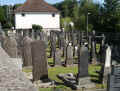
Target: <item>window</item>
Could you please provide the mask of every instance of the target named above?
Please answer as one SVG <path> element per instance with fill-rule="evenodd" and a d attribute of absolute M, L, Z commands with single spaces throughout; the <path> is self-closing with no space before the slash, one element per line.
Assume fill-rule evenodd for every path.
<path fill-rule="evenodd" d="M 55 13 L 54 14 L 53 12 L 52 17 L 55 17 Z"/>
<path fill-rule="evenodd" d="M 25 13 L 20 14 L 22 15 L 23 18 L 25 15 Z"/>

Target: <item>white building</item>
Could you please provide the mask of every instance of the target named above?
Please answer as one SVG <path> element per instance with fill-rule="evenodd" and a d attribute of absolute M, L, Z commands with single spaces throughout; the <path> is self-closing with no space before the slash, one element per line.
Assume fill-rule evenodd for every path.
<path fill-rule="evenodd" d="M 41 25 L 45 31 L 54 30 L 60 30 L 60 12 L 55 8 L 47 3 L 43 0 L 27 0 L 22 6 L 18 7 L 15 11 L 15 25 L 16 29 L 32 29 L 32 25 L 34 24 Z"/>

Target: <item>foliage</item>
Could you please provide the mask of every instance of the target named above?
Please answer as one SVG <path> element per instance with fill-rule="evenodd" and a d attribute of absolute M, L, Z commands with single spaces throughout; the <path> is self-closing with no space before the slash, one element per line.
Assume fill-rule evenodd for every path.
<path fill-rule="evenodd" d="M 9 29 L 13 26 L 11 22 L 6 22 L 3 26 L 3 28 L 8 28 Z"/>
<path fill-rule="evenodd" d="M 3 8 L 1 6 L 0 9 L 0 22 L 3 24 L 5 21 L 6 20 L 4 14 L 5 12 Z"/>
<path fill-rule="evenodd" d="M 71 21 L 72 21 L 70 17 L 65 17 L 67 18 L 61 18 L 61 26 L 64 27 L 65 31 L 69 31 L 70 29 L 70 25 L 69 25 Z"/>
<path fill-rule="evenodd" d="M 52 80 L 53 80 L 59 83 L 62 83 L 62 81 L 57 78 L 57 75 L 61 73 L 64 73 L 62 74 L 66 73 L 70 73 L 77 74 L 78 71 L 77 66 L 72 66 L 70 67 L 53 67 L 48 69 L 49 78 Z M 90 65 L 89 68 L 89 75 L 91 76 L 91 80 L 100 80 L 98 78 L 98 74 L 95 72 L 97 71 L 95 70 L 100 71 L 101 67 L 99 66 L 94 65 Z M 60 88 L 64 90 L 62 91 L 66 90 L 64 91 L 71 91 L 71 89 L 61 84 L 62 85 L 58 85 L 57 88 Z M 39 88 L 40 91 L 51 91 L 54 89 L 52 88 Z M 23 72 L 30 73 L 28 72 L 32 72 L 32 69 L 28 68 L 30 69 L 26 68 L 25 68 L 24 67 Z M 96 84 L 96 86 L 97 88 L 101 88 L 101 84 Z"/>
<path fill-rule="evenodd" d="M 105 4 L 100 4 L 92 2 L 92 0 L 79 0 L 81 1 L 73 0 L 64 0 L 64 1 L 56 5 L 57 7 L 61 12 L 62 19 L 66 18 L 67 17 L 71 18 L 71 21 L 74 22 L 74 29 L 77 30 L 86 30 L 86 23 L 87 25 L 86 20 L 87 22 L 86 17 L 89 11 L 90 14 L 88 16 L 88 28 L 89 30 L 87 31 L 91 31 L 93 30 L 107 32 L 105 31 L 109 32 L 120 31 L 120 0 L 105 0 L 104 3 Z M 63 26 L 63 20 L 62 22 L 62 28 Z"/>
<path fill-rule="evenodd" d="M 32 27 L 32 29 L 37 30 L 39 30 L 41 32 L 43 28 L 41 25 L 39 25 L 33 24 Z"/>

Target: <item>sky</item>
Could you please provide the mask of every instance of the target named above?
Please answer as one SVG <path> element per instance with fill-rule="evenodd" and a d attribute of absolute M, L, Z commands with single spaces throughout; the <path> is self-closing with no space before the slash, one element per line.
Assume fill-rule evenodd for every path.
<path fill-rule="evenodd" d="M 26 0 L 0 0 L 0 5 L 9 4 L 24 3 Z M 47 2 L 51 4 L 54 4 L 65 0 L 44 0 Z M 103 3 L 103 0 L 93 0 L 100 3 Z"/>

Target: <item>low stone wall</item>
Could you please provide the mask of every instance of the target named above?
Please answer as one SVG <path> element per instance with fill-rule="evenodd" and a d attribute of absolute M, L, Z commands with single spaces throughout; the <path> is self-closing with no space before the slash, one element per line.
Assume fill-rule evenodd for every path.
<path fill-rule="evenodd" d="M 0 91 L 38 91 L 37 88 L 35 88 L 31 82 L 26 78 L 23 72 L 19 70 L 19 69 L 11 60 L 11 59 L 7 54 L 1 47 L 0 49 Z"/>

